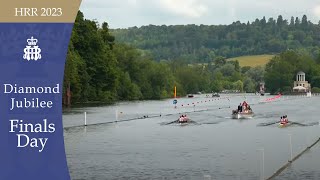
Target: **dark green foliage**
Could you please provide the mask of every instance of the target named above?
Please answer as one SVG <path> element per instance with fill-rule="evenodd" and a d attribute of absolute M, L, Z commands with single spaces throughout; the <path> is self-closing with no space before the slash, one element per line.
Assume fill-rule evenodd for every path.
<path fill-rule="evenodd" d="M 320 88 L 316 87 L 313 87 L 312 90 L 313 93 L 320 93 Z"/>
<path fill-rule="evenodd" d="M 186 25 L 154 26 L 156 25 L 143 26 L 139 28 L 135 27 L 126 29 L 115 29 L 111 31 L 116 36 L 116 41 L 124 43 L 128 43 L 138 48 L 151 52 L 155 59 L 159 61 L 164 59 L 169 60 L 182 58 L 189 63 L 202 62 L 210 62 L 217 57 L 222 56 L 227 58 L 245 55 L 252 55 L 280 53 L 288 49 L 294 49 L 305 48 L 309 50 L 313 48 L 319 49 L 320 43 L 320 35 L 319 37 L 320 27 L 318 24 L 312 24 L 304 14 L 301 21 L 297 18 L 291 17 L 290 22 L 279 15 L 276 21 L 271 17 L 267 22 L 265 16 L 261 20 L 257 19 L 251 23 L 242 23 L 238 21 L 228 25 Z"/>
<path fill-rule="evenodd" d="M 314 86 L 320 86 L 320 49 L 312 46 L 318 45 L 319 37 L 314 34 L 308 33 L 320 28 L 314 26 L 303 17 L 301 22 L 291 22 L 292 30 L 288 28 L 287 21 L 279 17 L 276 21 L 270 18 L 267 23 L 265 18 L 248 25 L 237 22 L 227 26 L 197 26 L 193 25 L 183 26 L 150 26 L 113 31 L 117 35 L 115 39 L 109 29 L 107 23 L 103 23 L 101 27 L 94 21 L 84 19 L 83 13 L 79 12 L 75 22 L 68 51 L 65 69 L 64 86 L 64 98 L 66 98 L 67 90 L 70 86 L 72 103 L 94 102 L 109 103 L 128 100 L 160 99 L 173 97 L 174 86 L 177 86 L 177 96 L 184 96 L 189 93 L 206 92 L 219 92 L 225 89 L 253 92 L 258 91 L 259 83 L 265 80 L 269 92 L 290 91 L 296 73 L 300 70 L 306 72 L 306 78 Z M 283 51 L 289 45 L 293 47 L 299 47 L 306 44 L 311 46 L 307 48 L 300 48 L 296 51 L 287 51 L 271 60 L 266 67 L 266 73 L 264 67 L 240 67 L 238 61 L 227 61 L 226 57 L 236 55 Z M 207 62 L 202 64 L 192 63 L 197 61 Z M 302 28 L 302 24 L 307 22 L 307 26 Z M 123 44 L 124 40 L 128 40 L 129 44 Z M 139 49 L 131 45 L 138 45 Z"/>
<path fill-rule="evenodd" d="M 310 82 L 312 87 L 320 87 L 320 66 L 313 60 L 311 56 L 307 54 L 300 51 L 296 51 L 288 50 L 273 58 L 266 66 L 266 72 L 264 77 L 268 91 L 272 93 L 277 93 L 279 92 L 284 93 L 291 92 L 293 85 L 293 81 L 295 81 L 296 75 L 297 72 L 302 71 L 306 73 L 306 80 Z"/>

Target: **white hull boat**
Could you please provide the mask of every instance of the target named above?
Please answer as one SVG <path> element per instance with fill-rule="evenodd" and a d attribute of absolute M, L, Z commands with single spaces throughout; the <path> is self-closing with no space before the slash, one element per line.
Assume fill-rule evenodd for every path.
<path fill-rule="evenodd" d="M 245 119 L 252 118 L 254 114 L 253 112 L 249 113 L 236 113 L 232 114 L 232 118 L 235 119 Z"/>

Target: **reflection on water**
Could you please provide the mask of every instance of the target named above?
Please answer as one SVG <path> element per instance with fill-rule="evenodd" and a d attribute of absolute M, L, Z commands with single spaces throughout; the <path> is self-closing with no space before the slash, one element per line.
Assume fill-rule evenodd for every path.
<path fill-rule="evenodd" d="M 186 98 L 178 99 L 178 105 L 175 110 L 171 100 L 121 103 L 113 106 L 77 108 L 63 116 L 65 131 L 65 141 L 68 163 L 71 176 L 73 180 L 88 179 L 104 180 L 109 179 L 217 179 L 259 179 L 262 175 L 262 153 L 259 149 L 264 149 L 264 175 L 266 179 L 290 159 L 289 134 L 291 134 L 294 155 L 299 153 L 320 137 L 318 121 L 320 98 L 284 97 L 279 101 L 271 103 L 259 103 L 261 100 L 259 96 L 249 95 L 232 96 L 228 99 L 218 99 L 210 101 L 204 95 L 193 98 Z M 300 158 L 288 169 L 283 172 L 277 179 L 320 179 L 320 162 L 318 158 L 320 154 L 320 145 L 316 145 L 311 151 Z M 230 118 L 231 110 L 245 100 L 250 103 L 255 115 L 252 119 L 236 120 Z M 258 124 L 278 121 L 280 116 L 287 114 L 290 121 L 314 125 L 305 127 L 297 125 L 279 129 L 276 125 L 264 126 Z M 184 113 L 197 124 L 182 126 L 178 124 L 162 125 L 178 119 L 180 113 Z M 84 124 L 84 112 L 87 112 L 87 123 L 96 125 L 73 127 Z M 136 119 L 132 121 L 104 124 L 96 124 L 101 123 L 125 120 L 128 119 Z M 145 116 L 154 118 L 140 118 Z"/>

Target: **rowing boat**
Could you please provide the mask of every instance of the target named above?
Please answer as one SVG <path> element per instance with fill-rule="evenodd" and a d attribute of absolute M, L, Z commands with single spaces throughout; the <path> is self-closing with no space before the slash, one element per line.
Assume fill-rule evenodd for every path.
<path fill-rule="evenodd" d="M 279 122 L 278 125 L 280 128 L 283 128 L 288 126 L 292 123 L 286 122 Z"/>
<path fill-rule="evenodd" d="M 240 113 L 233 113 L 232 116 L 233 119 L 243 119 L 252 118 L 254 114 L 253 112 L 246 113 L 242 112 Z"/>
<path fill-rule="evenodd" d="M 190 119 L 187 117 L 181 117 L 177 120 L 179 122 L 177 123 L 183 124 L 181 123 L 186 123 L 190 122 Z"/>
<path fill-rule="evenodd" d="M 198 124 L 194 121 L 193 121 L 187 117 L 181 117 L 184 118 L 180 120 L 180 118 L 177 120 L 173 122 L 175 123 L 182 126 L 183 125 L 194 124 Z"/>

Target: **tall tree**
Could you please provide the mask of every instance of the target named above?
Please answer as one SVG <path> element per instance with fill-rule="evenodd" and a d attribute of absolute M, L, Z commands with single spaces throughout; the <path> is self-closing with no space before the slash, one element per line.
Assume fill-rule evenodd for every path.
<path fill-rule="evenodd" d="M 282 15 L 279 15 L 277 19 L 277 24 L 278 26 L 282 26 L 284 22 Z"/>
<path fill-rule="evenodd" d="M 300 26 L 300 21 L 299 17 L 296 17 L 295 22 L 295 26 Z"/>
<path fill-rule="evenodd" d="M 291 16 L 290 25 L 290 27 L 294 27 L 295 21 L 293 16 Z"/>
<path fill-rule="evenodd" d="M 307 25 L 308 27 L 308 20 L 306 15 L 303 15 L 301 23 L 301 25 L 306 27 Z"/>

